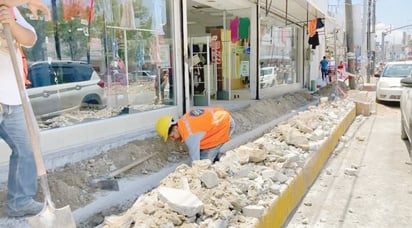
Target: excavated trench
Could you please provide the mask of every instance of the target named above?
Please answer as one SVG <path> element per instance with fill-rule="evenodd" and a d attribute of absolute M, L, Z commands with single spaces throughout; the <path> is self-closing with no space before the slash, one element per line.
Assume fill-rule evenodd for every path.
<path fill-rule="evenodd" d="M 179 165 L 190 162 L 185 146 L 179 143 L 164 143 L 157 137 L 151 137 L 143 140 L 135 140 L 107 151 L 93 158 L 72 164 L 53 170 L 49 170 L 48 176 L 50 189 L 56 208 L 70 205 L 72 211 L 78 227 L 94 227 L 102 223 L 105 217 L 114 214 L 119 214 L 129 209 L 139 196 L 158 186 L 161 180 L 176 169 Z M 233 139 L 224 146 L 224 150 L 229 150 L 261 136 L 280 122 L 289 118 L 297 113 L 318 102 L 320 96 L 330 96 L 331 87 L 326 87 L 314 96 L 305 90 L 291 94 L 287 94 L 274 98 L 256 101 L 245 107 L 241 107 L 231 110 L 232 115 L 236 122 L 236 127 Z M 117 176 L 116 179 L 119 185 L 119 191 L 104 190 L 90 186 L 92 181 L 106 176 L 113 171 L 150 154 L 154 155 L 148 160 L 143 162 L 132 169 Z M 24 219 L 14 219 L 8 218 L 3 214 L 0 219 L 0 227 L 28 227 Z M 3 185 L 0 192 L 0 200 L 4 206 L 7 186 Z M 38 192 L 37 198 L 42 201 L 42 193 Z"/>

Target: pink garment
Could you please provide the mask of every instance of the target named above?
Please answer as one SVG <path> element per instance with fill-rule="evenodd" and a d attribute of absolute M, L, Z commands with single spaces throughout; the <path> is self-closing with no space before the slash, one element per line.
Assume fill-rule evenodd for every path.
<path fill-rule="evenodd" d="M 233 18 L 235 19 L 230 20 L 231 39 L 232 42 L 234 43 L 238 41 L 239 39 L 239 18 L 237 17 Z"/>

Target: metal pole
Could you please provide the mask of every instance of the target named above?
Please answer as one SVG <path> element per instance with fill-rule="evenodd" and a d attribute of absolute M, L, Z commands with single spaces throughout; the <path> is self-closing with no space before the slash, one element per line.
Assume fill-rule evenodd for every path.
<path fill-rule="evenodd" d="M 338 58 L 337 48 L 336 39 L 337 41 L 336 35 L 337 37 L 336 33 L 337 34 L 336 24 L 335 23 L 335 28 L 333 30 L 334 47 L 335 62 L 334 75 L 336 82 L 337 80 L 337 67 L 340 62 L 340 57 Z"/>
<path fill-rule="evenodd" d="M 370 35 L 371 31 L 370 26 L 371 28 L 371 0 L 368 0 L 368 4 L 367 9 L 368 9 L 367 26 L 367 41 L 366 39 L 367 47 L 367 55 L 368 59 L 367 66 L 367 76 L 368 80 L 370 78 L 371 68 L 371 37 Z"/>
<path fill-rule="evenodd" d="M 386 61 L 386 57 L 385 44 L 384 45 L 385 41 L 385 37 L 387 34 L 386 32 L 382 32 L 381 37 L 381 47 L 382 51 L 381 49 L 382 55 L 382 62 L 385 62 Z"/>
<path fill-rule="evenodd" d="M 370 78 L 373 77 L 374 73 L 375 65 L 375 42 L 371 42 L 375 40 L 374 39 L 372 40 L 371 38 L 375 37 L 375 29 L 376 19 L 375 21 L 376 15 L 376 0 L 371 0 L 370 17 L 370 41 L 369 39 L 370 47 L 370 65 L 369 72 L 367 76 L 367 83 L 370 83 Z"/>
<path fill-rule="evenodd" d="M 345 15 L 346 21 L 347 41 L 347 48 L 348 54 L 347 52 L 348 60 L 348 71 L 353 74 L 355 74 L 355 63 L 356 59 L 354 50 L 353 33 L 353 27 L 352 6 L 352 1 L 350 0 L 345 0 Z M 352 76 L 349 79 L 349 86 L 352 90 L 356 88 L 355 80 Z"/>

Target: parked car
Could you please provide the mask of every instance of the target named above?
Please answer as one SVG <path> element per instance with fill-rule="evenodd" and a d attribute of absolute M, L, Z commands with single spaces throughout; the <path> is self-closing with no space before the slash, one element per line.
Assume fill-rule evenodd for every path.
<path fill-rule="evenodd" d="M 401 84 L 403 89 L 400 101 L 401 121 L 401 138 L 404 139 L 408 139 L 410 143 L 411 141 L 412 143 L 412 78 L 410 77 L 401 80 Z"/>
<path fill-rule="evenodd" d="M 54 61 L 50 62 L 44 61 L 32 63 L 29 67 L 28 78 L 32 84 L 28 86 L 27 91 L 34 113 L 37 118 L 46 118 L 59 115 L 64 112 L 83 108 L 100 109 L 105 107 L 106 101 L 104 94 L 104 83 L 90 65 L 84 62 L 70 61 Z"/>
<path fill-rule="evenodd" d="M 274 86 L 276 82 L 276 78 L 277 74 L 276 71 L 276 67 L 264 67 L 260 69 L 260 88 L 264 88 Z"/>
<path fill-rule="evenodd" d="M 378 80 L 376 88 L 376 102 L 385 101 L 392 101 L 399 102 L 402 92 L 402 88 L 400 83 L 401 79 L 411 76 L 412 68 L 412 61 L 400 61 L 396 62 L 391 62 L 387 63 L 382 73 Z"/>

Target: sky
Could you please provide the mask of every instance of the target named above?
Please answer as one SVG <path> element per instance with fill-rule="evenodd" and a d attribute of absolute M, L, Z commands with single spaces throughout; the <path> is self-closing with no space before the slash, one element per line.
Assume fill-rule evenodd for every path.
<path fill-rule="evenodd" d="M 385 40 L 390 41 L 393 43 L 400 43 L 402 40 L 402 32 L 407 32 L 408 34 L 412 34 L 412 0 L 370 0 L 376 2 L 376 34 L 380 42 L 381 38 L 381 32 L 385 30 L 386 31 L 390 28 L 394 29 L 405 26 L 410 25 L 410 27 L 406 27 L 395 31 L 393 31 L 386 36 Z M 329 0 L 329 4 L 345 5 L 345 0 Z M 352 4 L 359 4 L 364 6 L 365 3 L 367 5 L 369 0 L 352 0 Z"/>
<path fill-rule="evenodd" d="M 412 7 L 412 0 L 371 0 L 376 2 L 376 23 L 382 23 L 386 25 L 392 25 L 392 28 L 396 28 L 411 24 L 412 24 L 412 15 L 411 11 Z M 367 4 L 369 0 L 352 0 L 352 4 L 358 4 L 362 5 Z M 334 4 L 343 5 L 345 2 L 345 0 L 329 0 L 329 4 Z M 407 30 L 412 34 L 412 27 L 404 29 Z"/>
<path fill-rule="evenodd" d="M 397 28 L 408 25 L 411 25 L 411 27 L 405 28 L 408 33 L 412 33 L 412 14 L 411 15 L 412 4 L 412 0 L 376 0 L 376 23 L 383 23 L 386 25 L 392 25 L 392 28 Z"/>

